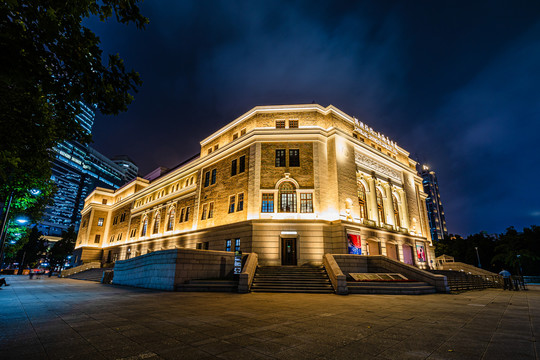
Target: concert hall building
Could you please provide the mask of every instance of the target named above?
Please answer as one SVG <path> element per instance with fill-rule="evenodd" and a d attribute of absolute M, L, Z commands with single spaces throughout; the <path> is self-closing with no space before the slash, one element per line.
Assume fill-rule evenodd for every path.
<path fill-rule="evenodd" d="M 97 260 L 107 264 L 159 250 L 182 248 L 209 250 L 253 252 L 258 253 L 260 265 L 288 265 L 321 264 L 324 253 L 341 254 L 383 255 L 422 268 L 427 268 L 434 258 L 422 181 L 416 171 L 416 162 L 409 158 L 409 153 L 394 142 L 365 124 L 334 107 L 310 104 L 282 106 L 257 106 L 201 141 L 200 155 L 181 165 L 156 177 L 138 178 L 116 190 L 97 188 L 86 199 L 74 256 L 75 264 Z"/>

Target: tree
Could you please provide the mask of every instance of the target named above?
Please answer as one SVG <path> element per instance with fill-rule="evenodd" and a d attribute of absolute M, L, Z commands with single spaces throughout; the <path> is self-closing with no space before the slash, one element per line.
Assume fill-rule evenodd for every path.
<path fill-rule="evenodd" d="M 511 271 L 518 274 L 522 273 L 527 274 L 537 274 L 540 270 L 538 263 L 540 260 L 539 241 L 540 243 L 540 227 L 536 226 L 529 228 L 524 228 L 524 232 L 519 232 L 513 227 L 509 227 L 504 234 L 501 234 L 495 248 L 495 254 L 492 261 L 500 267 L 505 267 Z"/>
<path fill-rule="evenodd" d="M 19 259 L 19 274 L 22 274 L 22 270 L 28 266 L 34 267 L 41 258 L 45 255 L 47 247 L 47 242 L 42 233 L 38 231 L 37 226 L 34 226 L 29 233 L 25 238 L 20 241 L 22 246 L 17 255 Z"/>
<path fill-rule="evenodd" d="M 79 101 L 95 105 L 104 114 L 116 114 L 127 109 L 138 87 L 142 84 L 138 73 L 126 70 L 123 62 L 118 55 L 109 55 L 106 62 L 102 60 L 102 51 L 99 47 L 100 40 L 92 31 L 82 25 L 82 20 L 94 15 L 105 21 L 113 16 L 118 22 L 126 24 L 133 23 L 141 30 L 149 21 L 139 13 L 138 0 L 93 0 L 71 1 L 49 0 L 5 0 L 0 3 L 0 58 L 4 70 L 0 74 L 0 213 L 8 197 L 20 198 L 29 189 L 49 182 L 50 174 L 51 147 L 64 140 L 74 140 L 85 144 L 91 139 L 74 117 L 80 112 Z"/>
<path fill-rule="evenodd" d="M 49 261 L 51 272 L 55 269 L 61 268 L 66 261 L 68 256 L 72 254 L 75 246 L 77 235 L 75 231 L 73 226 L 70 226 L 66 232 L 62 232 L 62 238 L 52 246 L 49 250 L 47 256 Z"/>

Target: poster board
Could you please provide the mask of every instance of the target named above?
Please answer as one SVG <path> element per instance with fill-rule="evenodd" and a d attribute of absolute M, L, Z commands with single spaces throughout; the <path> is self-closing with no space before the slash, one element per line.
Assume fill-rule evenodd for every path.
<path fill-rule="evenodd" d="M 351 254 L 360 255 L 362 254 L 361 243 L 361 236 L 359 235 L 347 233 L 348 249 L 348 253 Z"/>
<path fill-rule="evenodd" d="M 426 262 L 426 258 L 425 247 L 423 243 L 417 241 L 416 244 L 417 261 L 420 262 Z"/>

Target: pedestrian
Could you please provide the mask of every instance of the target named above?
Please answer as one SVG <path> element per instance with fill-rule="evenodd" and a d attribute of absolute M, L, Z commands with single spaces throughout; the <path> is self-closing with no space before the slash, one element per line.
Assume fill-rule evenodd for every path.
<path fill-rule="evenodd" d="M 0 278 L 0 288 L 3 284 L 5 286 L 9 286 L 9 283 L 8 285 L 5 279 L 5 276 L 4 278 Z"/>
<path fill-rule="evenodd" d="M 499 273 L 503 278 L 504 283 L 503 288 L 505 291 L 508 287 L 508 291 L 512 289 L 511 278 L 511 273 L 503 268 L 501 272 Z"/>

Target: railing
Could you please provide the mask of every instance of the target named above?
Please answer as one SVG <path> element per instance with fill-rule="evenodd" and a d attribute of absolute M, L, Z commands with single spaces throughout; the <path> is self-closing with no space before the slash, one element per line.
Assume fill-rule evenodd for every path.
<path fill-rule="evenodd" d="M 89 262 L 91 263 L 86 263 L 79 266 L 64 270 L 61 271 L 60 277 L 64 278 L 65 277 L 84 271 L 95 268 L 101 268 L 101 263 L 99 262 Z"/>
<path fill-rule="evenodd" d="M 489 288 L 503 288 L 504 282 L 502 276 L 498 275 L 474 275 L 461 272 L 446 270 L 431 270 L 432 273 L 443 275 L 447 277 L 447 281 L 451 291 L 461 291 L 482 289 Z"/>
<path fill-rule="evenodd" d="M 341 295 L 348 295 L 348 289 L 346 277 L 343 273 L 332 254 L 325 254 L 323 257 L 323 264 L 331 282 L 333 287 L 336 294 Z"/>
<path fill-rule="evenodd" d="M 258 257 L 257 253 L 249 253 L 241 273 L 239 274 L 238 293 L 246 293 L 250 290 L 253 280 L 258 264 Z"/>

